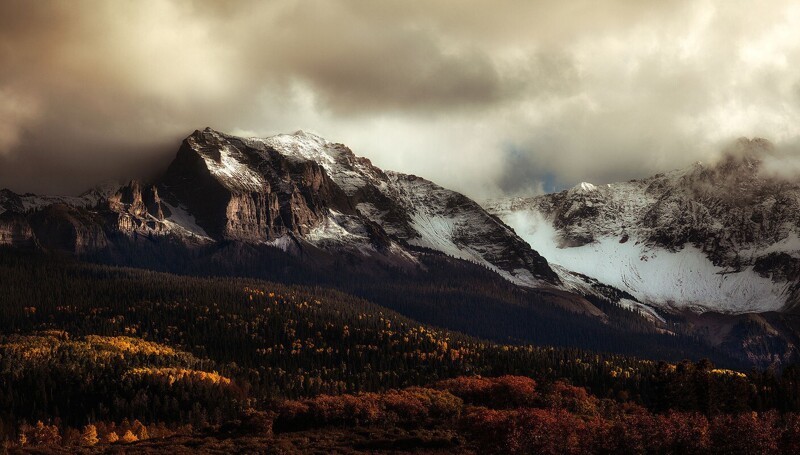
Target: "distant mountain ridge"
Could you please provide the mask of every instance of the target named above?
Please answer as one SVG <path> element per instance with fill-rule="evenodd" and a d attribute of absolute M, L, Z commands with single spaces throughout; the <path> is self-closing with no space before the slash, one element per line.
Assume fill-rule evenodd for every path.
<path fill-rule="evenodd" d="M 487 204 L 488 209 L 514 228 L 533 247 L 542 253 L 564 277 L 571 275 L 565 271 L 578 272 L 631 294 L 640 302 L 659 309 L 740 313 L 791 310 L 800 300 L 800 182 L 771 176 L 764 171 L 762 158 L 771 151 L 772 145 L 764 139 L 741 139 L 720 162 L 711 166 L 697 163 L 687 168 L 656 175 L 645 179 L 599 186 L 583 183 L 565 191 L 535 197 L 498 200 Z"/>

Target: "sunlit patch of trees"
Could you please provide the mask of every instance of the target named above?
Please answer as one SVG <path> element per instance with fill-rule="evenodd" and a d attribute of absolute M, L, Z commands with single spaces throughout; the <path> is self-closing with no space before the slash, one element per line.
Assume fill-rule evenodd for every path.
<path fill-rule="evenodd" d="M 243 393 L 229 379 L 210 369 L 211 362 L 201 360 L 190 354 L 151 342 L 125 337 L 90 336 L 74 338 L 65 332 L 51 331 L 37 334 L 0 337 L 0 422 L 5 435 L 14 434 L 27 421 L 42 421 L 46 430 L 55 427 L 47 422 L 60 422 L 75 426 L 97 420 L 115 421 L 127 418 L 136 418 L 152 422 L 193 423 L 205 424 L 223 419 L 223 415 L 237 412 L 243 405 Z M 47 436 L 40 427 L 38 432 L 22 431 L 23 436 L 32 442 Z M 133 434 L 141 437 L 134 427 Z M 125 433 L 115 435 L 123 439 Z"/>
<path fill-rule="evenodd" d="M 147 367 L 143 368 L 134 368 L 128 371 L 123 378 L 123 380 L 129 377 L 145 380 L 156 383 L 162 383 L 166 385 L 171 386 L 177 383 L 185 383 L 189 384 L 196 383 L 209 386 L 227 387 L 231 386 L 231 380 L 215 372 L 210 372 L 193 370 L 182 368 L 156 368 Z"/>
<path fill-rule="evenodd" d="M 6 444 L 17 447 L 50 447 L 54 446 L 73 447 L 92 447 L 97 445 L 116 444 L 128 444 L 153 438 L 163 438 L 179 434 L 191 434 L 193 430 L 191 425 L 176 426 L 170 429 L 162 423 L 146 425 L 137 420 L 123 419 L 119 424 L 112 422 L 97 422 L 78 428 L 48 424 L 39 421 L 32 425 L 25 423 L 19 426 L 16 442 Z"/>

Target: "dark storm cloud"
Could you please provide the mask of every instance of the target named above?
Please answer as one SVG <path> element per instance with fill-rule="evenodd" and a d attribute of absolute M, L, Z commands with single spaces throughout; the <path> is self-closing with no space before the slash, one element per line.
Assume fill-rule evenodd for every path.
<path fill-rule="evenodd" d="M 4 1 L 0 6 L 0 184 L 21 191 L 78 192 L 103 179 L 150 175 L 167 164 L 182 137 L 205 125 L 240 134 L 264 135 L 304 128 L 345 143 L 383 167 L 420 174 L 476 197 L 504 192 L 517 193 L 540 191 L 543 179 L 566 183 L 626 179 L 711 157 L 725 141 L 738 136 L 764 135 L 779 143 L 794 140 L 800 128 L 797 82 L 800 78 L 800 9 L 790 2 L 763 2 L 685 1 L 649 2 L 618 0 L 609 2 L 477 1 L 191 1 Z"/>

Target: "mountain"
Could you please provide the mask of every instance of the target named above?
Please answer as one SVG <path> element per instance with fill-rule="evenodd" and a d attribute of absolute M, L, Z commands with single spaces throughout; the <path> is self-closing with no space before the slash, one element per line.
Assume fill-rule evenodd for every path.
<path fill-rule="evenodd" d="M 710 357 L 727 365 L 784 363 L 797 357 L 800 324 L 784 314 L 750 314 L 697 318 L 665 312 L 664 308 L 707 308 L 691 298 L 706 292 L 705 281 L 685 282 L 655 275 L 665 268 L 659 260 L 677 255 L 678 272 L 681 258 L 697 249 L 716 256 L 693 255 L 728 273 L 705 276 L 748 284 L 753 299 L 740 301 L 731 313 L 777 308 L 752 303 L 760 291 L 789 286 L 790 270 L 780 254 L 734 271 L 725 230 L 712 221 L 679 229 L 675 219 L 686 215 L 680 205 L 695 207 L 684 199 L 698 190 L 708 204 L 732 219 L 743 217 L 716 205 L 714 184 L 731 171 L 680 171 L 644 181 L 599 188 L 586 184 L 563 193 L 531 199 L 503 201 L 491 206 L 494 215 L 473 200 L 419 177 L 381 170 L 343 146 L 304 131 L 265 138 L 237 137 L 205 128 L 186 137 L 169 167 L 154 181 L 103 185 L 78 196 L 44 196 L 0 190 L 0 246 L 73 256 L 84 261 L 198 276 L 242 276 L 339 289 L 428 324 L 504 343 L 530 343 L 580 347 L 658 358 Z M 631 248 L 648 249 L 650 267 L 628 271 L 613 261 Z M 781 244 L 770 241 L 769 234 L 755 230 L 767 250 Z M 610 244 L 623 252 L 609 257 L 606 251 L 586 253 Z M 650 295 L 658 290 L 672 299 L 665 306 Z M 634 272 L 640 281 L 658 277 L 660 286 L 630 281 Z M 736 297 L 740 287 L 715 291 Z M 685 239 L 710 241 L 697 247 Z M 650 209 L 646 201 L 660 201 L 657 209 Z M 769 215 L 762 225 L 776 226 Z M 618 270 L 624 279 L 612 280 Z"/>
<path fill-rule="evenodd" d="M 382 171 L 363 158 L 356 157 L 347 147 L 304 132 L 261 139 L 230 136 L 207 128 L 196 132 L 184 140 L 173 163 L 159 180 L 150 184 L 134 181 L 118 187 L 109 186 L 95 189 L 79 197 L 45 197 L 15 194 L 7 189 L 0 193 L 0 243 L 15 246 L 36 246 L 48 250 L 60 250 L 82 255 L 118 248 L 123 241 L 141 237 L 166 239 L 189 247 L 212 243 L 238 242 L 273 246 L 293 254 L 313 256 L 322 252 L 346 253 L 396 267 L 417 267 L 416 252 L 426 249 L 486 266 L 513 283 L 533 288 L 560 284 L 558 278 L 545 259 L 504 224 L 469 198 L 416 176 Z"/>
<path fill-rule="evenodd" d="M 626 295 L 622 303 L 649 311 L 674 313 L 686 310 L 696 313 L 711 312 L 737 314 L 793 310 L 800 301 L 800 182 L 769 174 L 763 162 L 774 152 L 771 143 L 762 139 L 741 139 L 714 165 L 697 163 L 687 168 L 656 175 L 645 179 L 599 186 L 582 183 L 566 191 L 534 197 L 499 200 L 487 204 L 490 211 L 500 217 L 534 248 L 551 261 L 563 280 L 576 289 L 587 288 L 587 283 L 597 282 L 614 287 Z"/>

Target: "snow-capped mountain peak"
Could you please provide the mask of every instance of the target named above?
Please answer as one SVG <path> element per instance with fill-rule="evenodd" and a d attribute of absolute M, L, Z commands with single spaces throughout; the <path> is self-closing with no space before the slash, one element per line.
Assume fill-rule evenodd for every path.
<path fill-rule="evenodd" d="M 250 141 L 256 141 L 272 147 L 289 157 L 293 157 L 298 159 L 315 161 L 321 164 L 331 164 L 336 162 L 341 154 L 341 151 L 334 147 L 326 139 L 314 134 L 300 130 L 292 134 L 281 134 L 265 138 L 249 138 Z"/>
<path fill-rule="evenodd" d="M 581 182 L 573 188 L 575 191 L 588 192 L 594 191 L 598 189 L 597 188 L 596 186 L 590 183 L 586 182 Z"/>

